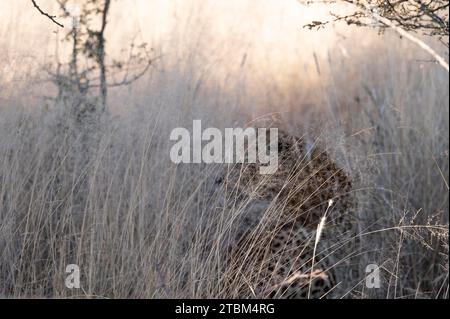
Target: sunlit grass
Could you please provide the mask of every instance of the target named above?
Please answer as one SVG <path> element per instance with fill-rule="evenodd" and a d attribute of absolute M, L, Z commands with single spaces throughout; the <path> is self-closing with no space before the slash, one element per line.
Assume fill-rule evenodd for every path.
<path fill-rule="evenodd" d="M 2 1 L 0 16 L 7 16 L 0 28 L 0 53 L 5 62 L 0 67 L 0 294 L 9 297 L 134 297 L 139 298 L 258 297 L 251 280 L 230 267 L 224 269 L 224 239 L 235 221 L 244 213 L 247 202 L 239 203 L 232 197 L 224 204 L 213 182 L 219 166 L 174 166 L 169 159 L 169 133 L 172 128 L 189 125 L 194 118 L 220 128 L 275 120 L 291 133 L 322 138 L 331 157 L 355 180 L 354 191 L 359 201 L 358 224 L 361 247 L 352 258 L 358 264 L 357 282 L 341 282 L 329 295 L 334 297 L 425 298 L 448 298 L 448 195 L 449 105 L 448 74 L 416 48 L 390 34 L 379 36 L 375 31 L 336 27 L 315 32 L 302 29 L 302 22 L 314 18 L 317 11 L 307 13 L 293 1 L 279 6 L 279 1 L 261 1 L 261 7 L 252 7 L 255 2 L 227 1 L 175 1 L 172 7 L 165 1 L 135 1 L 136 5 L 113 13 L 118 22 L 109 31 L 111 55 L 120 54 L 134 32 L 150 44 L 161 57 L 147 76 L 133 86 L 111 91 L 112 117 L 98 128 L 89 148 L 84 148 L 83 141 L 85 137 L 60 104 L 56 104 L 42 97 L 53 94 L 53 89 L 46 81 L 45 64 L 54 61 L 54 45 L 63 34 L 55 34 L 47 21 L 11 1 Z M 65 265 L 74 263 L 81 265 L 83 290 L 71 291 L 64 287 Z M 364 267 L 372 262 L 381 265 L 384 286 L 377 290 L 366 290 Z M 263 217 L 263 223 L 254 229 L 254 238 L 265 238 Z M 250 240 L 243 256 L 249 256 L 258 243 Z M 337 251 L 346 243 L 337 240 L 328 253 Z M 258 276 L 258 261 L 244 260 L 255 268 L 253 275 Z M 270 205 L 264 216 L 274 214 L 274 205 Z M 241 296 L 243 286 L 249 295 Z M 326 219 L 321 230 L 327 231 Z"/>

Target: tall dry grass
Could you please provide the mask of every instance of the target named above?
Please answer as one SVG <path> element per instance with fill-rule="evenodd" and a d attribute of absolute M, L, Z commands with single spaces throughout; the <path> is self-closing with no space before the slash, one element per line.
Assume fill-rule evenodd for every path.
<path fill-rule="evenodd" d="M 285 127 L 294 134 L 310 133 L 324 141 L 328 151 L 355 181 L 354 190 L 359 202 L 358 214 L 361 246 L 353 258 L 357 281 L 342 282 L 332 295 L 336 297 L 368 298 L 448 298 L 448 197 L 449 103 L 448 74 L 425 58 L 421 51 L 392 35 L 370 35 L 372 41 L 359 41 L 368 35 L 352 29 L 318 52 L 311 50 L 312 41 L 289 48 L 285 61 L 282 49 L 269 40 L 257 48 L 223 40 L 213 43 L 214 35 L 208 33 L 209 20 L 202 26 L 193 18 L 173 32 L 169 40 L 157 47 L 165 56 L 140 84 L 110 93 L 114 111 L 104 122 L 79 126 L 61 105 L 48 102 L 41 95 L 52 90 L 42 80 L 41 64 L 22 55 L 0 73 L 0 295 L 8 297 L 66 297 L 145 298 L 256 297 L 251 288 L 242 296 L 242 287 L 252 287 L 251 279 L 233 272 L 224 262 L 228 237 L 245 211 L 249 202 L 233 206 L 235 197 L 223 202 L 223 189 L 214 185 L 215 176 L 225 167 L 202 165 L 173 165 L 169 158 L 171 128 L 190 127 L 193 119 L 202 119 L 205 126 L 227 127 L 244 125 L 265 114 L 275 112 Z M 68 290 L 64 284 L 67 264 L 79 264 L 82 274 L 82 290 Z M 381 266 L 381 289 L 367 289 L 365 285 L 365 266 L 374 263 Z M 261 217 L 264 222 L 274 211 L 261 209 Z M 5 60 L 14 55 L 14 50 L 3 47 Z M 263 223 L 256 230 L 255 238 L 263 235 Z M 191 41 L 183 42 L 184 31 Z"/>

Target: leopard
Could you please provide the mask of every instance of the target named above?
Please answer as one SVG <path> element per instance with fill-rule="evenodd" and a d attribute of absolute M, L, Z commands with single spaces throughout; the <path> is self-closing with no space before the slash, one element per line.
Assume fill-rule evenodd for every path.
<path fill-rule="evenodd" d="M 316 299 L 340 297 L 338 287 L 343 282 L 354 280 L 358 273 L 358 264 L 356 257 L 358 250 L 358 208 L 352 177 L 343 167 L 335 162 L 318 139 L 313 141 L 307 136 L 297 136 L 279 129 L 277 142 L 279 162 L 277 171 L 270 175 L 259 175 L 259 163 L 234 164 L 216 181 L 223 186 L 224 200 L 233 212 L 231 232 L 225 250 L 229 252 L 226 267 L 226 271 L 230 286 L 234 287 L 232 297 Z"/>

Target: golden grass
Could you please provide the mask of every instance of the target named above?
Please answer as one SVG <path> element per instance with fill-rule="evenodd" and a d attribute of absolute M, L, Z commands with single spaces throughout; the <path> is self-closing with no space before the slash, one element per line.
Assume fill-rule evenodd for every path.
<path fill-rule="evenodd" d="M 112 91 L 111 99 L 118 110 L 108 121 L 88 132 L 96 132 L 85 149 L 86 133 L 72 122 L 60 105 L 54 105 L 41 99 L 42 93 L 49 90 L 40 82 L 43 73 L 23 71 L 29 62 L 19 59 L 19 71 L 0 72 L 0 294 L 7 297 L 106 298 L 175 298 L 256 297 L 254 283 L 261 273 L 261 264 L 251 258 L 260 241 L 269 240 L 273 234 L 265 232 L 265 227 L 276 214 L 276 203 L 268 203 L 240 261 L 254 268 L 250 278 L 238 272 L 234 264 L 224 268 L 227 240 L 251 202 L 250 198 L 240 203 L 233 192 L 223 201 L 224 189 L 215 187 L 214 178 L 221 167 L 198 165 L 176 166 L 169 161 L 169 132 L 173 127 L 185 126 L 197 118 L 218 128 L 242 125 L 265 113 L 276 114 L 290 131 L 300 135 L 320 136 L 334 160 L 358 181 L 353 187 L 359 202 L 358 224 L 361 246 L 351 255 L 343 255 L 333 268 L 341 272 L 344 259 L 354 261 L 357 272 L 351 280 L 339 282 L 332 295 L 347 298 L 448 298 L 448 245 L 449 107 L 448 74 L 437 65 L 424 61 L 428 58 L 418 49 L 389 34 L 375 38 L 369 45 L 360 40 L 361 33 L 350 31 L 313 59 L 312 50 L 301 51 L 301 45 L 289 49 L 289 63 L 283 66 L 283 56 L 267 54 L 267 61 L 260 57 L 265 51 L 278 50 L 267 43 L 255 52 L 249 47 L 249 64 L 236 68 L 247 49 L 243 46 L 225 47 L 234 59 L 223 58 L 220 50 L 208 51 L 208 37 L 201 39 L 202 33 L 197 34 L 201 45 L 181 48 L 132 89 Z M 82 276 L 82 290 L 68 290 L 64 285 L 66 264 L 80 265 Z M 369 290 L 365 286 L 365 265 L 378 263 L 382 276 L 382 288 Z M 331 254 L 347 243 L 338 239 L 324 254 Z M 170 46 L 182 45 L 171 38 Z M 208 61 L 220 61 L 203 64 L 209 51 Z M 322 231 L 328 230 L 324 219 Z M 265 66 L 259 74 L 257 66 Z"/>

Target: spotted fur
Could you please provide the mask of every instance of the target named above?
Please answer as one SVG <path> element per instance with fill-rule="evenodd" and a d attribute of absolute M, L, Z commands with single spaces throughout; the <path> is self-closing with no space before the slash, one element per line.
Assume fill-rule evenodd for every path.
<path fill-rule="evenodd" d="M 322 148 L 306 139 L 279 132 L 279 169 L 275 174 L 267 176 L 259 174 L 259 164 L 244 164 L 235 166 L 220 180 L 222 184 L 226 182 L 227 204 L 232 203 L 236 218 L 234 225 L 235 233 L 230 245 L 230 279 L 243 284 L 237 297 L 244 297 L 248 295 L 265 298 L 322 298 L 332 296 L 339 281 L 348 280 L 353 267 L 349 258 L 356 250 L 357 241 L 356 200 L 352 190 L 352 180 L 342 168 L 338 166 Z M 325 221 L 320 238 L 316 246 L 317 229 L 323 217 Z"/>

